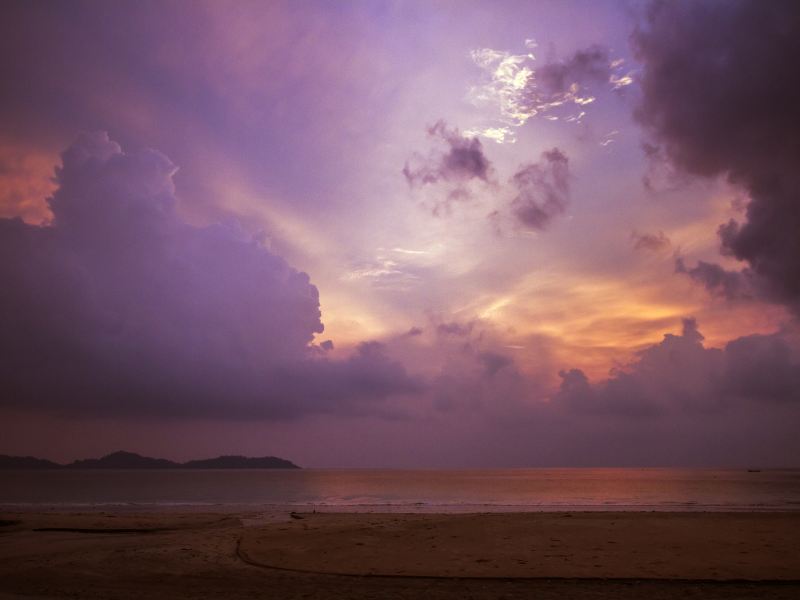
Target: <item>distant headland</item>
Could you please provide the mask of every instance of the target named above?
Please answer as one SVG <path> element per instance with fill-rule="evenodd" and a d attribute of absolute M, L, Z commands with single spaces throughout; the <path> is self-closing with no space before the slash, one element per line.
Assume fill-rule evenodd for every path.
<path fill-rule="evenodd" d="M 300 467 L 285 459 L 271 456 L 265 457 L 223 456 L 207 459 L 193 460 L 181 463 L 159 458 L 146 457 L 135 453 L 118 451 L 96 459 L 81 459 L 68 464 L 60 464 L 48 460 L 28 456 L 24 457 L 0 455 L 0 470 L 25 469 L 47 470 L 84 469 L 299 469 Z"/>

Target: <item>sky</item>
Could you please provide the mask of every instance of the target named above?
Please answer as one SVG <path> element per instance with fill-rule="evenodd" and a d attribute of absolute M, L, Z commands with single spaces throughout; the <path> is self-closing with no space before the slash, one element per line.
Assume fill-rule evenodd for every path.
<path fill-rule="evenodd" d="M 178 460 L 223 454 L 278 455 L 307 467 L 798 466 L 800 407 L 800 76 L 800 5 L 791 1 L 357 1 L 351 2 L 11 1 L 0 9 L 0 428 L 0 453 L 71 460 L 121 449 Z"/>

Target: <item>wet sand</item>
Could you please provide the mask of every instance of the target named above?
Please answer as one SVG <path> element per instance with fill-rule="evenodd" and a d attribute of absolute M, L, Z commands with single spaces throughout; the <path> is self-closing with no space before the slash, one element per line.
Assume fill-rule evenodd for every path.
<path fill-rule="evenodd" d="M 287 511 L 224 513 L 151 512 L 138 514 L 121 511 L 110 513 L 0 513 L 0 600 L 19 597 L 58 598 L 455 598 L 675 598 L 687 596 L 710 598 L 800 598 L 800 513 L 532 513 L 468 515 L 329 513 L 290 515 Z"/>

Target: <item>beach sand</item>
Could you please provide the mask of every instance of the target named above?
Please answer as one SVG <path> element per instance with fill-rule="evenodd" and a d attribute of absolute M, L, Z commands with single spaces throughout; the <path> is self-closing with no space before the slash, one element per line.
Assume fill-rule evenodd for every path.
<path fill-rule="evenodd" d="M 310 513 L 295 515 L 277 510 L 268 512 L 210 513 L 168 511 L 133 514 L 127 511 L 76 513 L 0 513 L 0 600 L 21 597 L 50 598 L 479 598 L 700 598 L 800 598 L 800 513 L 624 513 L 598 512 L 447 515 L 430 514 Z"/>

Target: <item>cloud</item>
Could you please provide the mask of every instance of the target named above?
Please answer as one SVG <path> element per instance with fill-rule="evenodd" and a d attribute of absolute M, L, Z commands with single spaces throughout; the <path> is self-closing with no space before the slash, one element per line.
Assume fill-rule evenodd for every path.
<path fill-rule="evenodd" d="M 366 281 L 372 288 L 384 290 L 405 290 L 420 283 L 422 270 L 417 266 L 388 258 L 380 252 L 373 260 L 362 260 L 353 265 L 351 269 L 342 276 L 343 281 Z"/>
<path fill-rule="evenodd" d="M 576 85 L 583 86 L 608 82 L 611 71 L 611 60 L 608 49 L 598 45 L 594 45 L 584 49 L 579 50 L 566 59 L 545 64 L 536 70 L 537 90 L 533 95 L 533 99 L 537 102 L 541 101 L 542 97 L 561 97 L 570 92 L 574 93 Z"/>
<path fill-rule="evenodd" d="M 53 162 L 52 157 L 29 148 L 24 149 L 0 143 L 0 217 L 18 216 L 29 223 L 42 223 L 50 218 L 44 199 L 53 192 L 52 172 Z"/>
<path fill-rule="evenodd" d="M 796 133 L 800 128 L 800 80 L 787 72 L 787 61 L 800 54 L 800 4 L 790 1 L 765 2 L 746 0 L 734 2 L 653 2 L 632 38 L 637 58 L 642 62 L 641 101 L 635 116 L 673 165 L 687 173 L 704 176 L 726 175 L 732 183 L 742 186 L 751 195 L 744 223 L 731 221 L 719 230 L 723 251 L 748 264 L 755 288 L 763 298 L 783 303 L 800 315 L 800 216 L 798 190 L 800 186 L 800 150 Z"/>
<path fill-rule="evenodd" d="M 725 348 L 726 368 L 725 393 L 734 397 L 784 403 L 797 402 L 800 388 L 800 358 L 792 344 L 781 334 L 774 335 L 753 335 L 740 338 L 729 343 Z"/>
<path fill-rule="evenodd" d="M 366 411 L 364 402 L 415 391 L 421 386 L 377 346 L 363 345 L 347 360 L 330 361 L 311 342 L 323 330 L 317 290 L 306 274 L 296 270 L 231 223 L 192 227 L 177 217 L 173 175 L 177 168 L 162 154 L 151 149 L 128 155 L 104 133 L 82 135 L 62 156 L 63 165 L 56 172 L 57 191 L 47 200 L 54 219 L 48 226 L 27 225 L 18 219 L 0 219 L 0 374 L 6 384 L 0 404 L 29 409 L 47 409 L 70 415 L 149 415 L 287 418 L 309 412 Z"/>
<path fill-rule="evenodd" d="M 478 319 L 467 322 L 453 321 L 439 324 L 433 350 L 440 363 L 436 372 L 431 375 L 429 390 L 434 408 L 439 411 L 482 415 L 482 418 L 495 418 L 501 415 L 524 415 L 530 411 L 524 407 L 525 401 L 542 393 L 543 385 L 537 377 L 524 373 L 510 356 L 502 350 L 503 339 L 490 323 Z"/>
<path fill-rule="evenodd" d="M 492 377 L 496 375 L 500 370 L 510 366 L 514 363 L 513 359 L 505 355 L 489 351 L 478 353 L 478 359 L 483 365 L 488 376 Z"/>
<path fill-rule="evenodd" d="M 477 137 L 469 138 L 462 136 L 457 129 L 449 129 L 441 119 L 428 130 L 429 135 L 445 142 L 448 151 L 430 154 L 427 158 L 415 155 L 413 168 L 408 161 L 402 171 L 411 188 L 444 182 L 456 185 L 448 190 L 445 200 L 436 200 L 432 214 L 439 216 L 442 210 L 449 211 L 452 202 L 470 198 L 472 193 L 466 185 L 472 181 L 480 181 L 488 184 L 494 170 L 484 153 L 482 144 Z M 544 230 L 554 218 L 564 212 L 569 198 L 570 181 L 569 162 L 567 155 L 558 148 L 553 148 L 542 153 L 539 161 L 521 165 L 510 178 L 508 184 L 514 195 L 510 205 L 510 212 L 516 224 L 531 230 Z M 501 210 L 490 212 L 490 219 L 496 221 L 501 218 Z M 504 187 L 494 183 L 495 191 L 501 191 Z"/>
<path fill-rule="evenodd" d="M 732 340 L 723 349 L 704 348 L 703 338 L 694 319 L 684 319 L 681 335 L 666 334 L 662 341 L 641 351 L 630 365 L 613 370 L 609 379 L 591 384 L 580 369 L 561 371 L 562 383 L 556 399 L 574 412 L 635 417 L 646 417 L 680 413 L 696 414 L 721 412 L 741 402 L 757 402 L 790 403 L 798 401 L 797 391 L 800 387 L 800 358 L 796 349 L 797 345 L 788 334 L 752 335 Z"/>
<path fill-rule="evenodd" d="M 484 154 L 481 141 L 476 137 L 465 137 L 456 128 L 450 129 L 443 120 L 439 120 L 432 126 L 428 128 L 428 136 L 438 142 L 443 142 L 446 148 L 444 152 L 433 153 L 426 158 L 415 156 L 416 167 L 407 162 L 402 171 L 410 186 L 417 186 L 437 183 L 441 181 L 461 183 L 475 179 L 488 182 L 492 169 L 491 163 Z"/>
<path fill-rule="evenodd" d="M 454 203 L 462 202 L 472 199 L 475 189 L 473 184 L 491 184 L 493 172 L 492 164 L 486 156 L 481 142 L 478 138 L 464 135 L 456 128 L 449 128 L 442 119 L 427 129 L 428 135 L 439 147 L 425 156 L 416 153 L 405 163 L 402 172 L 410 188 L 421 188 L 433 185 L 435 194 L 430 200 L 429 207 L 434 216 L 449 214 Z"/>
<path fill-rule="evenodd" d="M 741 271 L 729 271 L 715 263 L 711 263 L 700 260 L 693 268 L 686 267 L 684 260 L 680 257 L 675 260 L 675 272 L 688 275 L 694 281 L 701 284 L 713 295 L 730 300 L 747 299 L 753 297 L 753 272 L 746 268 Z"/>
<path fill-rule="evenodd" d="M 437 326 L 437 332 L 442 335 L 464 337 L 468 336 L 472 333 L 474 326 L 474 322 L 460 323 L 456 321 L 451 321 L 453 322 L 442 323 Z"/>
<path fill-rule="evenodd" d="M 425 424 L 431 425 L 429 444 L 438 449 L 444 432 L 461 431 L 458 456 L 477 446 L 476 455 L 514 457 L 517 465 L 673 466 L 678 465 L 713 466 L 786 465 L 786 456 L 795 456 L 799 441 L 792 428 L 800 412 L 800 399 L 797 395 L 800 369 L 800 331 L 789 329 L 773 334 L 741 337 L 720 348 L 707 347 L 695 321 L 689 318 L 678 332 L 645 349 L 599 382 L 579 369 L 561 371 L 560 388 L 556 370 L 569 364 L 571 352 L 561 353 L 562 340 L 556 337 L 524 336 L 525 353 L 508 349 L 508 332 L 489 321 L 432 320 L 423 344 L 402 335 L 392 342 L 391 352 L 422 366 L 429 384 L 422 396 L 414 426 L 406 432 L 416 440 L 425 439 Z M 443 323 L 459 325 L 460 335 L 438 334 L 432 330 Z M 501 460 L 491 464 L 512 464 Z"/>
<path fill-rule="evenodd" d="M 468 133 L 481 136 L 499 143 L 516 141 L 514 130 L 523 125 L 530 119 L 540 115 L 549 120 L 562 120 L 572 123 L 581 122 L 586 115 L 586 108 L 598 98 L 592 93 L 623 88 L 633 83 L 632 73 L 621 71 L 624 61 L 612 59 L 607 48 L 595 45 L 579 50 L 563 60 L 554 60 L 539 65 L 533 52 L 538 45 L 532 40 L 526 40 L 526 53 L 518 54 L 486 48 L 474 50 L 471 54 L 474 64 L 483 71 L 484 81 L 470 90 L 469 96 L 476 105 L 494 106 L 498 112 L 497 119 L 483 126 L 469 129 Z"/>
<path fill-rule="evenodd" d="M 669 239 L 662 230 L 655 233 L 641 233 L 633 230 L 631 237 L 633 244 L 635 250 L 644 250 L 654 252 L 658 252 L 667 248 L 672 244 Z"/>
<path fill-rule="evenodd" d="M 569 196 L 569 162 L 567 157 L 558 147 L 542 153 L 540 162 L 523 165 L 512 177 L 510 182 L 517 192 L 511 203 L 511 211 L 520 225 L 530 230 L 544 230 L 554 218 L 565 211 Z"/>

